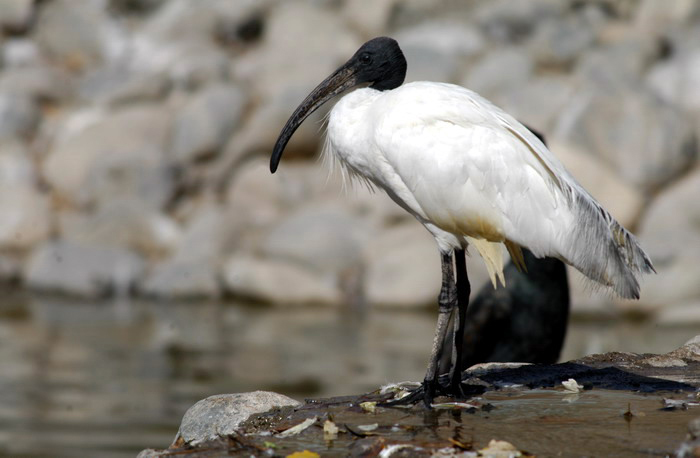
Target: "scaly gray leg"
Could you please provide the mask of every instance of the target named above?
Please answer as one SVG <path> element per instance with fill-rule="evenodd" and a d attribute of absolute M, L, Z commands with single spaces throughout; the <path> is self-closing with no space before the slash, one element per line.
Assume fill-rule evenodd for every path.
<path fill-rule="evenodd" d="M 448 391 L 458 397 L 464 398 L 464 393 L 462 389 L 461 380 L 463 369 L 462 358 L 463 360 L 463 341 L 466 324 L 466 316 L 471 288 L 467 272 L 465 254 L 465 250 L 455 250 L 454 254 L 455 260 L 457 283 L 456 288 L 458 307 L 453 326 L 452 345 L 452 359 Z"/>

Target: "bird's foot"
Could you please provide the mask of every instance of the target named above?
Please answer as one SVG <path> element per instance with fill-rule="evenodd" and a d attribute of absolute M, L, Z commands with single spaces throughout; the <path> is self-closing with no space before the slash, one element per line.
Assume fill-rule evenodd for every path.
<path fill-rule="evenodd" d="M 466 399 L 468 397 L 463 388 L 461 382 L 453 383 L 449 383 L 445 385 L 441 384 L 438 380 L 424 380 L 419 386 L 410 390 L 404 396 L 378 404 L 382 407 L 411 406 L 422 401 L 424 405 L 427 409 L 431 409 L 435 397 L 441 396 L 453 398 L 460 400 Z M 440 378 L 444 380 L 445 376 Z"/>

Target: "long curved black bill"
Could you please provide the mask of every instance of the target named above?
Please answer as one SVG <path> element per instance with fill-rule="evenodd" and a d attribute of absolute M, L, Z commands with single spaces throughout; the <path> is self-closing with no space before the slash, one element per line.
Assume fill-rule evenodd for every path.
<path fill-rule="evenodd" d="M 354 69 L 346 63 L 316 87 L 303 101 L 295 110 L 285 125 L 280 134 L 274 147 L 270 162 L 270 169 L 271 173 L 275 173 L 285 148 L 291 137 L 304 120 L 328 100 L 357 84 Z"/>

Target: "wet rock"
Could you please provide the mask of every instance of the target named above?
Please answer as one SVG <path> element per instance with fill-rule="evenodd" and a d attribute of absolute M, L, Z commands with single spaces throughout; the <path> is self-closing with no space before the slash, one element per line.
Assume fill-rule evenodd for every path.
<path fill-rule="evenodd" d="M 423 23 L 413 27 L 399 31 L 393 35 L 400 44 L 406 58 L 409 63 L 406 81 L 431 81 L 456 82 L 460 71 L 463 65 L 469 58 L 482 50 L 484 46 L 484 40 L 477 29 L 455 21 L 437 21 Z"/>
<path fill-rule="evenodd" d="M 578 145 L 585 150 L 596 153 L 629 183 L 648 191 L 665 184 L 686 170 L 695 160 L 697 153 L 697 143 L 690 123 L 675 109 L 667 105 L 659 105 L 657 100 L 646 93 L 626 89 L 612 97 L 602 96 L 599 91 L 589 90 L 581 91 L 562 113 L 555 131 L 557 136 Z M 641 132 L 638 126 L 647 126 Z"/>
<path fill-rule="evenodd" d="M 247 97 L 241 89 L 232 85 L 211 85 L 197 93 L 180 108 L 174 119 L 171 142 L 171 153 L 173 158 L 180 163 L 187 163 L 214 155 L 223 147 L 229 135 L 236 126 L 240 118 L 246 103 Z"/>
<path fill-rule="evenodd" d="M 131 251 L 125 249 L 100 247 L 59 240 L 45 243 L 34 250 L 29 258 L 24 273 L 25 283 L 30 289 L 64 293 L 83 297 L 96 298 L 117 291 L 127 291 L 135 285 L 143 275 L 145 265 L 142 259 Z"/>
<path fill-rule="evenodd" d="M 147 206 L 160 209 L 170 197 L 175 185 L 172 166 L 165 154 L 164 146 L 169 127 L 169 112 L 166 107 L 146 104 L 138 104 L 108 113 L 98 110 L 73 113 L 67 118 L 59 130 L 59 134 L 45 162 L 45 174 L 48 181 L 62 198 L 76 206 L 102 205 L 116 197 L 140 200 Z"/>
<path fill-rule="evenodd" d="M 516 48 L 500 48 L 489 52 L 470 69 L 466 77 L 462 80 L 461 84 L 470 89 L 489 99 L 499 93 L 525 84 L 530 78 L 533 72 L 534 64 L 530 56 L 525 52 Z"/>
<path fill-rule="evenodd" d="M 226 394 L 211 396 L 196 403 L 185 413 L 175 443 L 181 438 L 186 444 L 195 445 L 210 440 L 236 433 L 240 424 L 247 420 L 251 415 L 268 411 L 276 407 L 297 406 L 302 403 L 283 395 L 272 392 L 256 391 L 247 393 Z"/>
<path fill-rule="evenodd" d="M 226 288 L 232 294 L 262 301 L 280 304 L 319 304 L 338 305 L 341 300 L 341 292 L 334 276 L 325 276 L 298 264 L 283 260 L 262 258 L 244 254 L 234 253 L 224 266 L 222 274 Z"/>
<path fill-rule="evenodd" d="M 220 296 L 220 290 L 217 272 L 212 264 L 196 260 L 190 261 L 169 260 L 155 266 L 153 270 L 145 280 L 140 290 L 147 295 L 161 298 L 176 299 L 211 298 L 216 298 Z"/>

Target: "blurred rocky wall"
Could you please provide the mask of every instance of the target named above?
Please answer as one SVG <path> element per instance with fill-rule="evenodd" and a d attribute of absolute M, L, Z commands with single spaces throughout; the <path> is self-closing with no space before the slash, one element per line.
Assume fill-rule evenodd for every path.
<path fill-rule="evenodd" d="M 408 80 L 424 79 L 459 83 L 477 91 L 547 136 L 551 147 L 579 180 L 624 224 L 637 233 L 660 274 L 646 278 L 640 302 L 616 305 L 658 311 L 665 321 L 700 320 L 700 170 L 696 161 L 700 128 L 700 3 L 692 0 L 529 0 L 525 1 L 379 0 L 0 0 L 0 278 L 33 288 L 88 297 L 135 294 L 174 299 L 231 295 L 278 303 L 362 304 L 409 307 L 434 303 L 440 283 L 439 257 L 429 234 L 383 195 L 361 187 L 349 188 L 318 159 L 324 110 L 305 123 L 290 144 L 278 174 L 271 176 L 267 167 L 271 147 L 288 116 L 309 90 L 373 35 L 394 35 L 409 60 Z M 609 295 L 589 292 L 574 278 L 574 307 L 607 307 Z M 487 278 L 477 254 L 468 264 L 475 287 Z"/>

